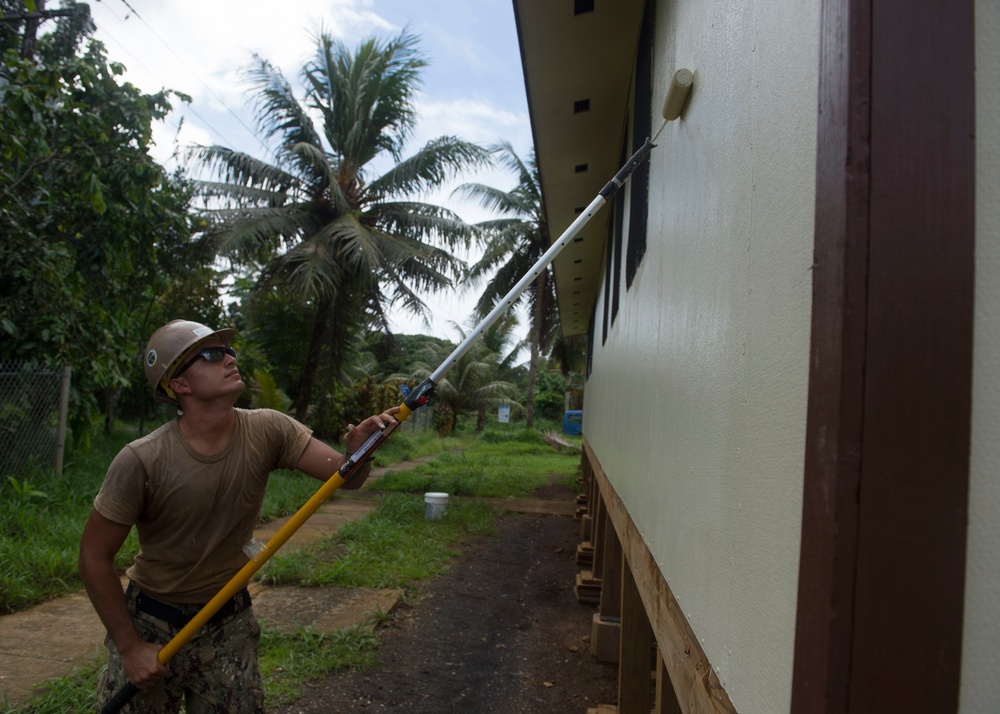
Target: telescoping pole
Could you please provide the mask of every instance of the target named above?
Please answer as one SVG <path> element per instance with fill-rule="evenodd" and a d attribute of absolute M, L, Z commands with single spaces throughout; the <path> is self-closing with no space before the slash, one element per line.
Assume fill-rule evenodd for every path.
<path fill-rule="evenodd" d="M 516 300 L 520 295 L 548 266 L 600 209 L 624 184 L 637 167 L 645 161 L 655 146 L 654 142 L 668 121 L 679 116 L 691 84 L 689 72 L 682 89 L 685 93 L 679 105 L 669 92 L 663 109 L 664 121 L 655 134 L 644 143 L 601 190 L 589 205 L 539 259 L 534 265 L 440 366 L 406 396 L 396 416 L 397 422 L 370 436 L 294 515 L 264 544 L 259 546 L 250 561 L 158 652 L 158 659 L 164 666 L 201 629 L 224 604 L 244 588 L 252 577 L 264 564 L 332 494 L 352 477 L 359 467 L 369 459 L 390 434 L 414 412 L 429 401 L 438 382 L 474 345 L 483 334 Z M 116 714 L 140 692 L 132 682 L 127 682 L 102 709 L 102 714 Z M 668 117 L 668 106 L 678 106 L 676 115 Z"/>

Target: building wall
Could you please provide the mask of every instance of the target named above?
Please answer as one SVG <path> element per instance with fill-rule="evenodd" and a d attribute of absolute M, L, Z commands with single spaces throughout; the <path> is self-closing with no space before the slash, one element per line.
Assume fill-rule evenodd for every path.
<path fill-rule="evenodd" d="M 789 709 L 795 623 L 810 328 L 817 101 L 818 1 L 758 0 L 737 4 L 715 0 L 658 3 L 653 105 L 658 111 L 671 73 L 680 66 L 695 70 L 695 87 L 683 121 L 667 125 L 651 158 L 647 253 L 604 345 L 597 323 L 592 372 L 586 388 L 584 432 L 651 551 L 733 703 L 741 714 L 778 714 Z"/>
<path fill-rule="evenodd" d="M 993 0 L 979 0 L 976 5 L 976 146 L 976 267 L 973 381 L 973 418 L 970 469 L 969 516 L 961 691 L 961 711 L 968 714 L 1000 711 L 1000 608 L 997 595 L 1000 591 L 1000 480 L 998 469 L 1000 462 L 1000 289 L 1000 125 L 996 118 L 1000 113 L 1000 59 L 996 39 L 1000 34 L 1000 5 Z"/>

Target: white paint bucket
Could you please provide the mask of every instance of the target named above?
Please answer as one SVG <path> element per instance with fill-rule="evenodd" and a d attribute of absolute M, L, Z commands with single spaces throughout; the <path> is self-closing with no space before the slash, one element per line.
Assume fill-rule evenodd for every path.
<path fill-rule="evenodd" d="M 440 519 L 444 516 L 449 497 L 449 493 L 439 492 L 428 492 L 424 494 L 425 506 L 425 520 L 436 520 Z"/>

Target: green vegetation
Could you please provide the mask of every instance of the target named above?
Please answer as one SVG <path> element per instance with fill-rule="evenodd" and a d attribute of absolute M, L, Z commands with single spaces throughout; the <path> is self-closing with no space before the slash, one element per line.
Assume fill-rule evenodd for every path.
<path fill-rule="evenodd" d="M 91 712 L 96 710 L 97 701 L 96 690 L 96 682 L 101 670 L 106 664 L 106 656 L 96 654 L 90 661 L 80 666 L 71 674 L 64 677 L 47 681 L 39 694 L 32 698 L 30 706 L 14 707 L 7 702 L 5 696 L 0 703 L 0 713 L 5 714 L 65 714 L 69 712 Z"/>
<path fill-rule="evenodd" d="M 49 471 L 39 471 L 29 479 L 32 489 L 43 495 L 32 495 L 14 487 L 10 481 L 0 484 L 0 614 L 17 611 L 38 602 L 79 589 L 81 585 L 77 571 L 77 558 L 80 536 L 107 466 L 124 443 L 138 434 L 120 427 L 109 435 L 100 435 L 94 442 L 90 451 L 71 455 L 59 480 Z M 123 567 L 135 556 L 136 542 L 133 532 L 119 556 L 119 565 Z"/>
<path fill-rule="evenodd" d="M 411 589 L 419 581 L 440 572 L 455 553 L 450 546 L 467 534 L 486 533 L 492 529 L 494 510 L 482 502 L 450 502 L 445 517 L 439 521 L 424 521 L 425 506 L 421 495 L 389 494 L 381 499 L 377 509 L 361 520 L 345 525 L 330 539 L 316 547 L 274 556 L 259 574 L 264 582 L 275 584 L 297 584 L 307 586 L 331 586 Z"/>
<path fill-rule="evenodd" d="M 442 491 L 457 496 L 500 497 L 528 495 L 537 488 L 546 484 L 550 473 L 573 473 L 579 460 L 578 455 L 556 453 L 531 430 L 522 429 L 506 435 L 498 431 L 488 432 L 475 448 L 465 451 L 444 453 L 432 462 L 404 472 L 386 474 L 373 484 L 371 488 L 387 491 L 402 491 L 413 492 Z"/>
<path fill-rule="evenodd" d="M 204 213 L 209 234 L 222 255 L 249 269 L 246 304 L 279 310 L 288 298 L 299 303 L 299 318 L 312 328 L 299 344 L 308 346 L 294 362 L 298 372 L 293 396 L 295 417 L 304 421 L 311 405 L 317 407 L 311 421 L 325 430 L 328 417 L 338 413 L 334 388 L 349 361 L 348 340 L 329 340 L 330 333 L 347 336 L 367 325 L 387 325 L 389 309 L 397 304 L 416 314 L 427 314 L 427 307 L 415 291 L 451 289 L 465 264 L 449 251 L 470 244 L 474 231 L 451 210 L 420 200 L 460 171 L 484 167 L 490 161 L 487 150 L 451 136 L 440 136 L 410 154 L 408 142 L 416 125 L 415 99 L 425 61 L 416 36 L 404 32 L 388 40 L 367 39 L 352 49 L 321 28 L 315 35 L 313 51 L 297 75 L 305 94 L 299 97 L 281 69 L 256 54 L 245 71 L 260 137 L 276 148 L 274 158 L 265 160 L 220 145 L 195 148 L 194 157 L 219 180 L 196 184 L 213 208 Z"/>
<path fill-rule="evenodd" d="M 378 636 L 368 628 L 357 627 L 330 633 L 319 633 L 306 629 L 302 629 L 292 634 L 285 634 L 273 629 L 263 629 L 260 648 L 260 664 L 265 686 L 266 700 L 269 707 L 279 706 L 293 702 L 301 696 L 301 686 L 303 682 L 321 675 L 348 668 L 369 667 L 374 663 L 379 643 Z"/>

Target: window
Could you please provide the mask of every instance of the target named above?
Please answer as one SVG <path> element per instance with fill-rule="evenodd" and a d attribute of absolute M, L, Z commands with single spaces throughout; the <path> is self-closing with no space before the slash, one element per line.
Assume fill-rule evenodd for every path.
<path fill-rule="evenodd" d="M 636 64 L 636 92 L 633 125 L 632 152 L 637 151 L 651 134 L 652 126 L 651 114 L 652 78 L 655 26 L 655 2 L 646 2 L 639 42 L 639 47 Z M 630 193 L 630 213 L 626 271 L 626 288 L 630 288 L 646 250 L 646 237 L 648 208 L 649 162 L 645 161 L 632 175 Z"/>

